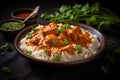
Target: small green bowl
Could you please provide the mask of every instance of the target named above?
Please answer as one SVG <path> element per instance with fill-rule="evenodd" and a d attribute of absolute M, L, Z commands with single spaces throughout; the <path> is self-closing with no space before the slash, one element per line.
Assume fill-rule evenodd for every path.
<path fill-rule="evenodd" d="M 21 30 L 25 27 L 25 23 L 21 22 L 23 21 L 11 19 L 8 19 L 0 21 L 0 32 L 6 37 L 14 38 L 19 32 Z M 20 28 L 15 27 L 18 26 Z"/>

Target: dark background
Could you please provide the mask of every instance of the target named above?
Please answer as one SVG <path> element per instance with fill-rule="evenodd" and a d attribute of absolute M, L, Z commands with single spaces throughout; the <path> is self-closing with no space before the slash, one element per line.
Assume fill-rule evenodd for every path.
<path fill-rule="evenodd" d="M 120 5 L 118 0 L 0 0 L 0 10 L 1 8 L 0 14 L 4 14 L 5 15 L 0 15 L 0 20 L 7 18 L 10 18 L 10 12 L 14 9 L 24 7 L 28 7 L 33 8 L 38 5 L 42 6 L 41 7 L 40 10 L 40 14 L 47 11 L 48 12 L 53 12 L 51 11 L 53 7 L 54 8 L 55 8 L 60 6 L 64 4 L 67 5 L 72 5 L 77 4 L 81 3 L 79 4 L 85 4 L 83 3 L 90 2 L 88 3 L 92 4 L 96 2 L 100 2 L 102 6 L 110 9 L 114 12 L 119 15 L 120 14 L 120 10 L 119 9 Z"/>
<path fill-rule="evenodd" d="M 2 56 L 0 56 L 0 67 L 3 65 L 7 65 L 13 68 L 13 72 L 9 74 L 4 74 L 4 73 L 0 71 L 0 80 L 64 80 L 69 79 L 76 80 L 89 80 L 87 79 L 94 80 L 116 80 L 116 78 L 120 79 L 119 77 L 120 75 L 120 68 L 119 70 L 120 64 L 120 60 L 117 61 L 113 64 L 112 65 L 110 69 L 110 73 L 109 74 L 105 74 L 100 68 L 105 62 L 103 62 L 103 56 L 100 58 L 89 63 L 83 65 L 79 65 L 72 67 L 63 67 L 61 68 L 57 67 L 53 67 L 45 66 L 40 64 L 36 64 L 29 62 L 25 58 L 18 54 L 14 47 L 14 46 L 13 42 L 9 42 L 1 32 L 0 35 L 0 46 L 5 43 L 9 43 L 12 47 L 14 49 L 12 52 L 8 52 L 6 55 Z M 8 19 L 11 18 L 10 13 L 13 10 L 19 8 L 34 8 L 39 5 L 40 6 L 39 15 L 42 13 L 46 12 L 48 13 L 52 13 L 55 8 L 59 7 L 64 4 L 64 5 L 68 5 L 81 4 L 88 2 L 91 4 L 95 3 L 96 2 L 100 2 L 102 6 L 108 8 L 117 14 L 120 15 L 120 8 L 119 10 L 120 5 L 118 0 L 1 0 L 0 3 L 0 20 Z M 119 45 L 120 37 L 115 37 L 117 36 L 106 34 L 108 35 L 106 35 L 108 39 L 116 40 L 119 43 L 116 45 Z M 43 21 L 39 16 L 37 22 L 38 23 L 42 21 Z"/>

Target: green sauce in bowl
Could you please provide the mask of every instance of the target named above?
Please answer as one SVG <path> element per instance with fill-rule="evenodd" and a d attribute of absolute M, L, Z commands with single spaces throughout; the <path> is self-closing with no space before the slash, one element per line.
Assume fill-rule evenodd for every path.
<path fill-rule="evenodd" d="M 18 30 L 22 28 L 23 27 L 23 23 L 12 21 L 11 22 L 7 22 L 3 23 L 0 27 L 0 29 L 5 30 Z"/>
<path fill-rule="evenodd" d="M 11 41 L 13 41 L 15 37 L 19 32 L 20 31 L 25 28 L 26 24 L 25 26 L 25 22 L 24 24 L 21 20 L 9 19 L 4 19 L 6 20 L 1 20 L 0 23 L 0 32 L 4 34 L 3 35 L 7 38 L 7 40 L 11 39 Z"/>

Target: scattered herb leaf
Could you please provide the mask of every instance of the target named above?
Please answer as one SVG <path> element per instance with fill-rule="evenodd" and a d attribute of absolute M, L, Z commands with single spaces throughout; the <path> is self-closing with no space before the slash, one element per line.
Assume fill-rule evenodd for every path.
<path fill-rule="evenodd" d="M 69 24 L 63 24 L 63 28 L 64 26 L 66 30 L 67 29 L 71 28 Z"/>
<path fill-rule="evenodd" d="M 55 44 L 53 45 L 57 44 L 57 40 L 53 39 L 52 42 L 52 44 Z"/>
<path fill-rule="evenodd" d="M 109 73 L 108 69 L 104 66 L 101 66 L 101 70 L 105 73 L 108 74 Z"/>
<path fill-rule="evenodd" d="M 1 71 L 4 73 L 11 73 L 12 72 L 12 68 L 4 65 L 4 66 L 1 67 Z"/>
<path fill-rule="evenodd" d="M 76 45 L 75 48 L 76 49 L 78 54 L 80 54 L 82 51 L 82 47 L 80 45 Z"/>
<path fill-rule="evenodd" d="M 32 37 L 32 33 L 30 32 L 27 33 L 27 37 L 28 39 L 31 35 Z"/>
<path fill-rule="evenodd" d="M 27 51 L 26 53 L 29 55 L 33 54 L 32 53 L 32 51 Z"/>
<path fill-rule="evenodd" d="M 11 46 L 7 43 L 3 45 L 0 47 L 0 54 L 1 56 L 5 54 L 6 51 L 10 51 L 13 50 Z"/>
<path fill-rule="evenodd" d="M 57 29 L 57 34 L 58 34 L 65 31 L 65 30 L 63 26 L 59 26 Z"/>
<path fill-rule="evenodd" d="M 69 44 L 69 41 L 66 39 L 64 39 L 63 43 L 62 41 L 62 46 L 65 46 Z"/>
<path fill-rule="evenodd" d="M 60 61 L 61 59 L 61 55 L 59 53 L 55 53 L 54 55 L 54 59 L 57 61 Z"/>
<path fill-rule="evenodd" d="M 116 50 L 115 48 L 114 53 L 118 53 L 120 56 L 120 47 L 116 48 Z"/>
<path fill-rule="evenodd" d="M 38 29 L 36 27 L 32 27 L 33 32 L 34 32 Z"/>
<path fill-rule="evenodd" d="M 47 48 L 45 47 L 43 47 L 44 52 L 48 51 L 47 50 Z"/>

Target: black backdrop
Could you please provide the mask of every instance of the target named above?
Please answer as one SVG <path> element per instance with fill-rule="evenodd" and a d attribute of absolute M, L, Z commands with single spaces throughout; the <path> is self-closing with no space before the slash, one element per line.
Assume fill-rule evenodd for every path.
<path fill-rule="evenodd" d="M 16 52 L 16 50 L 13 51 L 8 53 L 4 56 L 0 56 L 0 67 L 5 64 L 6 65 L 10 66 L 13 68 L 13 72 L 10 74 L 3 74 L 0 70 L 0 80 L 57 80 L 55 79 L 60 80 L 70 79 L 75 80 L 75 79 L 82 80 L 86 80 L 90 79 L 95 80 L 103 80 L 101 79 L 110 80 L 114 80 L 117 78 L 119 78 L 119 71 L 120 71 L 118 63 L 113 64 L 114 65 L 112 69 L 110 74 L 105 74 L 100 70 L 100 66 L 102 62 L 101 58 L 99 61 L 92 62 L 83 66 L 79 66 L 71 68 L 57 68 L 59 69 L 43 66 L 41 65 L 37 66 L 39 65 L 29 63 L 28 61 Z M 120 10 L 119 9 L 120 5 L 118 0 L 114 1 L 116 0 L 0 0 L 0 20 L 11 18 L 10 16 L 10 12 L 15 9 L 18 8 L 26 7 L 33 8 L 38 5 L 40 5 L 39 15 L 44 12 L 50 13 L 54 12 L 52 10 L 57 7 L 61 6 L 63 4 L 68 5 L 72 5 L 77 3 L 83 4 L 87 2 L 88 2 L 91 4 L 97 1 L 101 3 L 101 5 L 112 10 L 114 12 L 119 15 L 120 14 Z M 7 42 L 13 47 L 14 49 L 14 45 L 13 42 L 9 42 L 3 37 L 5 37 L 4 35 L 0 33 L 0 45 L 1 45 Z M 119 37 L 114 37 L 111 35 L 107 35 L 110 39 L 114 39 L 119 41 L 120 40 Z M 43 21 L 42 20 L 39 16 L 39 18 L 37 22 Z"/>
<path fill-rule="evenodd" d="M 100 2 L 102 6 L 110 9 L 114 12 L 119 15 L 120 14 L 120 10 L 119 9 L 120 5 L 118 0 L 0 0 L 0 10 L 1 8 L 0 14 L 4 14 L 5 15 L 0 15 L 0 20 L 5 18 L 9 18 L 10 12 L 12 10 L 16 8 L 25 7 L 32 7 L 32 8 L 37 5 L 39 5 L 42 7 L 40 8 L 47 9 L 49 11 L 52 9 L 48 9 L 55 6 L 56 7 L 58 7 L 62 5 L 62 4 L 71 5 L 76 4 L 74 3 L 80 4 L 78 3 L 83 4 L 87 2 L 89 2 L 91 4 L 93 4 L 95 2 Z M 40 10 L 41 13 L 43 10 Z"/>

